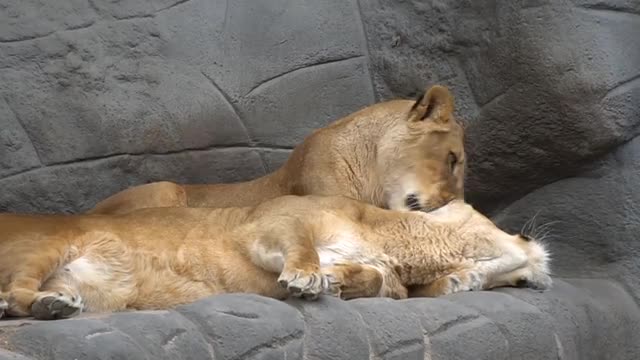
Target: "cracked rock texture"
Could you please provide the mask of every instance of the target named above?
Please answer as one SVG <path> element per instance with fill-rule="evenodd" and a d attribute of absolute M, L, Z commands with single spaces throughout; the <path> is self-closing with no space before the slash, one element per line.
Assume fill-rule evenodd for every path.
<path fill-rule="evenodd" d="M 228 182 L 253 178 L 275 170 L 308 132 L 376 101 L 413 95 L 432 83 L 445 83 L 455 92 L 458 115 L 466 124 L 468 159 L 467 199 L 506 229 L 516 232 L 535 215 L 525 229 L 545 237 L 554 255 L 554 274 L 573 279 L 544 294 L 514 290 L 405 301 L 367 300 L 344 302 L 327 299 L 315 304 L 279 303 L 251 296 L 217 297 L 173 311 L 106 316 L 17 327 L 6 321 L 0 329 L 0 358 L 231 358 L 317 358 L 454 359 L 636 359 L 640 330 L 636 303 L 640 298 L 640 190 L 640 35 L 640 0 L 411 1 L 243 0 L 0 0 L 0 211 L 73 213 L 90 209 L 98 200 L 133 185 L 162 179 L 183 182 Z"/>

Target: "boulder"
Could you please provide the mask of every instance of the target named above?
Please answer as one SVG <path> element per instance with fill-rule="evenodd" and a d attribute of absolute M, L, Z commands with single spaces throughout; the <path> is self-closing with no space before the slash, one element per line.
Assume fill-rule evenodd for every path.
<path fill-rule="evenodd" d="M 636 359 L 639 345 L 640 231 L 640 142 L 640 3 L 635 0 L 420 1 L 358 0 L 340 2 L 324 0 L 235 0 L 59 1 L 27 0 L 0 3 L 0 212 L 76 213 L 91 209 L 99 200 L 130 186 L 161 180 L 198 184 L 248 180 L 276 170 L 307 133 L 374 102 L 399 97 L 412 97 L 429 85 L 443 83 L 455 92 L 457 115 L 465 124 L 468 159 L 467 200 L 511 233 L 523 231 L 543 238 L 552 251 L 556 288 L 544 293 L 515 289 L 459 294 L 437 299 L 363 299 L 346 302 L 328 298 L 313 303 L 281 302 L 250 295 L 216 296 L 169 311 L 85 315 L 79 319 L 53 322 L 0 320 L 0 359 L 84 358 L 179 359 L 197 358 L 430 359 Z"/>

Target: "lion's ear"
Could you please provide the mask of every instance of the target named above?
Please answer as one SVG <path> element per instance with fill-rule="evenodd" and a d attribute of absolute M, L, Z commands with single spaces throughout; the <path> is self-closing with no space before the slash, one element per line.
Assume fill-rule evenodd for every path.
<path fill-rule="evenodd" d="M 454 104 L 453 97 L 448 88 L 440 85 L 434 85 L 426 91 L 417 99 L 410 112 L 409 119 L 411 121 L 422 121 L 431 120 L 439 122 L 448 122 L 454 111 Z"/>

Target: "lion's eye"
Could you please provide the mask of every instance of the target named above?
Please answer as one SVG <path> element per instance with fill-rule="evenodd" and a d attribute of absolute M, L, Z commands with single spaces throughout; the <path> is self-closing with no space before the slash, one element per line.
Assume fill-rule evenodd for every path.
<path fill-rule="evenodd" d="M 458 160 L 457 156 L 452 152 L 450 152 L 448 156 L 449 166 L 450 171 L 453 172 L 453 171 Z"/>

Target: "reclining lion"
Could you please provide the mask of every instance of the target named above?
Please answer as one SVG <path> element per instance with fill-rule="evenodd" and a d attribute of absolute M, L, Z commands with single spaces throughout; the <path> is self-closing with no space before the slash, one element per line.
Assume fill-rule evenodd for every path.
<path fill-rule="evenodd" d="M 275 172 L 251 181 L 231 184 L 183 185 L 167 182 L 158 182 L 132 187 L 101 201 L 88 213 L 103 214 L 122 214 L 136 209 L 158 207 L 225 207 L 252 206 L 269 199 L 284 195 L 339 195 L 351 197 L 383 208 L 419 210 L 427 211 L 440 207 L 455 198 L 463 199 L 463 185 L 465 165 L 465 156 L 463 144 L 463 129 L 455 119 L 453 98 L 447 88 L 437 85 L 432 87 L 417 100 L 392 100 L 367 107 L 314 132 L 295 148 L 287 162 Z"/>
<path fill-rule="evenodd" d="M 549 255 L 541 244 L 522 235 L 510 235 L 500 230 L 488 219 L 459 199 L 431 213 L 387 210 L 345 197 L 300 196 L 282 196 L 253 207 L 231 208 L 166 208 L 144 209 L 121 215 L 30 215 L 0 214 L 0 279 L 2 307 L 12 316 L 33 316 L 40 319 L 68 318 L 82 311 L 114 311 L 128 309 L 164 309 L 218 293 L 243 292 L 283 299 L 290 295 L 312 298 L 324 293 L 346 298 L 380 296 L 399 298 L 410 296 L 437 296 L 458 291 L 488 289 L 499 286 L 522 285 L 543 289 L 551 285 L 548 268 Z"/>

